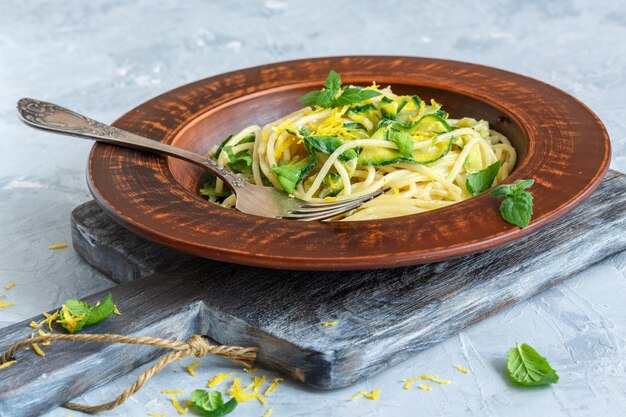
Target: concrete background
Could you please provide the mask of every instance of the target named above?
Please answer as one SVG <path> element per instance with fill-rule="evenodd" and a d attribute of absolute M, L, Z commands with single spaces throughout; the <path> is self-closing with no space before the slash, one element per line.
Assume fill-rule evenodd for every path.
<path fill-rule="evenodd" d="M 62 304 L 67 298 L 81 297 L 114 285 L 87 265 L 72 250 L 48 251 L 48 244 L 70 241 L 69 212 L 78 204 L 91 199 L 84 180 L 85 163 L 91 142 L 37 132 L 20 124 L 15 115 L 15 102 L 23 96 L 49 100 L 108 123 L 146 99 L 182 84 L 222 72 L 272 62 L 305 57 L 350 54 L 411 55 L 454 59 L 494 66 L 531 76 L 566 90 L 590 106 L 606 124 L 613 143 L 613 169 L 626 170 L 626 6 L 623 1 L 541 0 L 491 0 L 478 2 L 290 1 L 69 1 L 61 2 L 4 0 L 0 9 L 0 284 L 17 283 L 10 291 L 0 287 L 0 297 L 16 304 L 0 310 L 0 327 L 16 322 Z M 287 381 L 269 398 L 275 416 L 400 416 L 417 414 L 435 416 L 570 416 L 617 415 L 626 408 L 626 256 L 620 255 L 593 267 L 553 289 L 478 324 L 405 363 L 356 386 L 333 392 L 316 392 Z M 104 415 L 111 416 L 140 416 L 152 412 L 176 413 L 160 390 L 201 388 L 212 375 L 232 368 L 223 361 L 204 358 L 194 379 L 182 370 L 189 360 L 164 370 L 121 407 Z M 557 385 L 538 389 L 515 388 L 504 375 L 506 351 L 518 341 L 532 344 L 547 357 L 562 379 Z M 452 380 L 451 386 L 433 385 L 433 392 L 402 390 L 400 379 L 429 372 Z M 134 380 L 137 371 L 76 400 L 93 403 L 109 400 Z M 380 400 L 344 401 L 361 389 L 382 389 Z M 261 416 L 265 410 L 257 403 L 242 403 L 233 415 Z M 457 363 L 472 369 L 466 376 L 453 369 Z M 68 416 L 68 410 L 58 409 L 47 416 Z"/>

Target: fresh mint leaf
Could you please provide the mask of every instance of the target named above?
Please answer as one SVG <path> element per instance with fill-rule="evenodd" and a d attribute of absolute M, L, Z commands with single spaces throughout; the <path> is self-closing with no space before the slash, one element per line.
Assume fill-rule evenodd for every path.
<path fill-rule="evenodd" d="M 337 91 L 333 90 L 323 90 L 320 94 L 317 100 L 316 105 L 319 107 L 326 108 L 330 108 L 334 107 L 335 99 L 335 97 L 337 93 Z"/>
<path fill-rule="evenodd" d="M 367 90 L 351 87 L 347 87 L 341 94 L 334 102 L 334 107 L 344 106 L 360 102 L 377 96 L 381 94 L 380 92 L 373 90 Z"/>
<path fill-rule="evenodd" d="M 498 198 L 505 197 L 500 206 L 500 212 L 503 219 L 508 222 L 521 228 L 528 226 L 533 213 L 533 197 L 531 193 L 524 190 L 534 184 L 534 180 L 530 179 L 518 180 L 513 184 L 509 184 L 501 185 L 493 189 L 491 196 Z"/>
<path fill-rule="evenodd" d="M 323 90 L 310 92 L 298 99 L 300 103 L 310 106 L 315 106 L 323 108 L 332 108 L 356 103 L 380 95 L 379 91 L 367 90 L 357 87 L 348 87 L 337 97 L 341 89 L 341 76 L 331 69 L 325 81 Z"/>
<path fill-rule="evenodd" d="M 331 69 L 325 81 L 324 87 L 328 90 L 329 90 L 337 92 L 341 87 L 341 78 L 339 74 L 333 70 Z"/>
<path fill-rule="evenodd" d="M 546 359 L 537 352 L 534 348 L 527 344 L 515 344 L 517 345 L 509 350 L 507 356 L 507 367 L 509 375 L 514 381 L 522 385 L 529 386 L 536 386 L 549 384 L 558 382 L 559 378 L 555 370 L 551 367 Z"/>
<path fill-rule="evenodd" d="M 532 179 L 528 179 L 524 180 L 518 180 L 513 184 L 504 184 L 494 188 L 491 194 L 492 196 L 497 198 L 504 197 L 511 195 L 524 190 L 532 186 L 536 182 Z"/>
<path fill-rule="evenodd" d="M 98 323 L 109 317 L 116 308 L 110 293 L 97 303 L 97 305 L 93 306 L 80 300 L 71 299 L 66 301 L 62 307 L 59 316 L 59 322 L 68 332 L 73 333 L 79 331 L 84 327 Z"/>
<path fill-rule="evenodd" d="M 112 296 L 110 293 L 102 299 L 96 306 L 92 308 L 91 312 L 87 315 L 86 320 L 83 326 L 88 326 L 96 324 L 106 319 L 112 314 L 115 309 L 115 305 L 112 300 Z"/>
<path fill-rule="evenodd" d="M 334 136 L 307 136 L 303 139 L 305 143 L 310 149 L 314 149 L 320 152 L 330 155 L 338 148 L 344 144 L 344 141 Z M 357 157 L 356 151 L 353 149 L 348 149 L 339 156 L 339 159 L 345 162 Z"/>
<path fill-rule="evenodd" d="M 497 162 L 480 171 L 468 174 L 466 180 L 466 188 L 471 194 L 475 196 L 489 189 L 492 185 L 500 169 L 501 165 L 501 161 L 499 159 Z"/>
<path fill-rule="evenodd" d="M 190 400 L 193 404 L 196 411 L 200 414 L 206 417 L 220 417 L 231 413 L 237 406 L 237 402 L 235 398 L 231 398 L 228 402 L 224 402 L 221 392 L 217 391 L 208 391 L 200 389 L 192 392 L 190 396 Z"/>
<path fill-rule="evenodd" d="M 85 302 L 80 300 L 71 299 L 66 301 L 65 305 L 69 311 L 73 316 L 88 315 L 94 308 L 89 304 Z"/>
<path fill-rule="evenodd" d="M 414 143 L 409 133 L 401 131 L 393 130 L 389 130 L 387 134 L 387 140 L 388 140 L 396 144 L 399 152 L 406 158 L 413 158 L 412 152 Z"/>
<path fill-rule="evenodd" d="M 299 98 L 298 101 L 302 104 L 309 106 L 314 106 L 316 105 L 320 95 L 321 95 L 322 91 L 312 91 Z"/>
<path fill-rule="evenodd" d="M 524 228 L 529 224 L 533 211 L 533 197 L 528 191 L 519 191 L 514 194 L 507 196 L 502 202 L 500 206 L 500 212 L 503 219 L 509 223 Z"/>
<path fill-rule="evenodd" d="M 235 172 L 241 173 L 242 172 L 251 172 L 252 158 L 246 150 L 239 152 L 236 156 L 233 152 L 233 146 L 224 146 L 223 151 L 227 154 L 229 162 L 226 164 L 230 168 Z"/>

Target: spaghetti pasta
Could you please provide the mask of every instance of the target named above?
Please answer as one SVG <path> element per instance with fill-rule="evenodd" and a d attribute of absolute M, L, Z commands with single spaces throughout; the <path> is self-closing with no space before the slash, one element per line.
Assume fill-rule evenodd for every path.
<path fill-rule="evenodd" d="M 516 163 L 516 151 L 504 135 L 490 128 L 488 122 L 471 118 L 451 119 L 433 99 L 428 104 L 416 96 L 395 95 L 390 87 L 382 88 L 374 83 L 364 88 L 350 86 L 346 88 L 374 92 L 357 103 L 327 107 L 306 107 L 263 126 L 250 126 L 230 137 L 210 152 L 211 157 L 250 183 L 275 187 L 304 200 L 315 202 L 349 199 L 389 187 L 390 191 L 356 209 L 332 220 L 351 221 L 377 219 L 414 214 L 447 206 L 472 197 L 466 186 L 467 175 L 478 172 L 499 161 L 500 165 L 494 183 L 501 182 L 509 175 Z M 211 176 L 200 191 L 210 201 L 225 207 L 234 207 L 236 198 L 220 179 Z"/>

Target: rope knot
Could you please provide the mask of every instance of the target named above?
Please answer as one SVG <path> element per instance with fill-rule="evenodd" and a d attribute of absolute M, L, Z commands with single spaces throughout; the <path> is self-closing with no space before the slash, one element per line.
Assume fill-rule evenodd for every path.
<path fill-rule="evenodd" d="M 201 358 L 211 353 L 212 347 L 206 339 L 200 335 L 194 334 L 188 339 L 187 343 L 189 346 L 189 356 L 194 357 Z"/>

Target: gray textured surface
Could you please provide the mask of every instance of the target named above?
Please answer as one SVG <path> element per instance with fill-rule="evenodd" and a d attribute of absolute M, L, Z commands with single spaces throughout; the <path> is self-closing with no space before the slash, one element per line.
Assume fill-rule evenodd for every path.
<path fill-rule="evenodd" d="M 183 83 L 233 69 L 280 60 L 312 56 L 348 54 L 403 54 L 448 58 L 483 63 L 526 74 L 563 88 L 588 104 L 606 124 L 613 143 L 613 169 L 626 171 L 626 44 L 626 8 L 620 0 L 598 2 L 489 0 L 472 5 L 455 2 L 400 2 L 390 6 L 388 2 L 337 1 L 295 2 L 269 0 L 262 2 L 63 2 L 3 2 L 0 15 L 0 278 L 2 284 L 15 279 L 17 286 L 0 294 L 17 305 L 0 310 L 0 325 L 11 324 L 59 304 L 69 297 L 86 295 L 114 285 L 82 262 L 72 250 L 47 251 L 47 244 L 70 240 L 69 214 L 75 205 L 90 199 L 84 182 L 84 166 L 90 143 L 36 132 L 18 124 L 13 106 L 20 96 L 32 96 L 55 102 L 108 122 L 144 100 Z M 477 325 L 360 385 L 346 390 L 320 393 L 287 383 L 273 396 L 274 416 L 341 415 L 407 415 L 414 409 L 428 415 L 559 416 L 612 415 L 626 407 L 626 276 L 626 257 L 620 256 L 598 265 L 561 285 Z M 562 382 L 548 389 L 522 390 L 512 387 L 502 375 L 502 357 L 514 341 L 526 341 L 536 346 L 560 372 Z M 176 365 L 154 378 L 145 389 L 109 416 L 134 416 L 161 410 L 175 416 L 165 397 L 158 394 L 162 388 L 193 388 L 203 385 L 205 379 L 226 368 L 222 360 L 206 359 L 193 379 Z M 427 392 L 402 390 L 398 380 L 425 371 L 452 378 L 454 384 Z M 135 372 L 81 398 L 91 403 L 110 398 L 134 379 Z M 362 387 L 383 389 L 380 400 L 343 401 Z M 259 404 L 245 403 L 237 414 L 262 415 Z M 462 375 L 452 368 L 457 362 L 472 368 L 472 374 Z M 67 411 L 58 409 L 49 416 L 67 416 Z"/>

